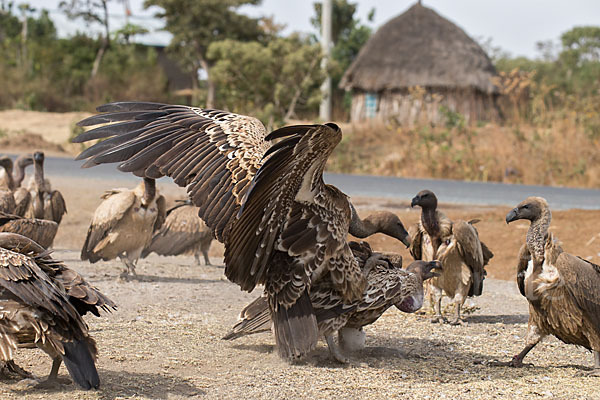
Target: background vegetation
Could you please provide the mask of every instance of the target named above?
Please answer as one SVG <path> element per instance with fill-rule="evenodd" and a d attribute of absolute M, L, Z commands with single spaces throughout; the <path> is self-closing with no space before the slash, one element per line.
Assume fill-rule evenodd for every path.
<path fill-rule="evenodd" d="M 91 110 L 100 103 L 120 99 L 167 101 L 224 108 L 257 116 L 271 128 L 293 119 L 316 120 L 323 74 L 320 70 L 320 50 L 317 36 L 294 33 L 284 35 L 283 27 L 271 18 L 252 18 L 238 12 L 240 6 L 257 4 L 260 0 L 146 0 L 146 6 L 158 6 L 166 29 L 174 35 L 167 52 L 191 78 L 192 87 L 186 94 L 169 92 L 167 79 L 157 60 L 157 48 L 134 43 L 132 39 L 145 32 L 143 27 L 131 25 L 116 31 L 110 29 L 106 3 L 111 0 L 71 0 L 62 2 L 60 8 L 68 17 L 101 27 L 102 34 L 94 35 L 83 31 L 66 38 L 58 37 L 55 25 L 46 10 L 33 10 L 27 5 L 4 1 L 0 2 L 0 109 L 18 108 L 27 110 L 54 111 Z M 408 128 L 388 123 L 368 124 L 344 127 L 345 137 L 330 166 L 333 171 L 579 186 L 599 186 L 600 179 L 600 27 L 584 26 L 571 29 L 556 40 L 538 44 L 539 56 L 534 59 L 510 56 L 487 41 L 482 44 L 492 59 L 499 73 L 497 84 L 503 95 L 498 103 L 503 116 L 502 123 L 466 124 L 462 115 L 446 110 L 445 126 L 420 125 Z M 346 0 L 334 0 L 333 61 L 330 71 L 334 84 L 334 120 L 343 121 L 348 117 L 349 95 L 336 88 L 339 79 L 372 33 L 370 28 L 355 17 L 356 5 Z M 316 29 L 320 24 L 320 3 L 315 3 L 312 22 Z"/>

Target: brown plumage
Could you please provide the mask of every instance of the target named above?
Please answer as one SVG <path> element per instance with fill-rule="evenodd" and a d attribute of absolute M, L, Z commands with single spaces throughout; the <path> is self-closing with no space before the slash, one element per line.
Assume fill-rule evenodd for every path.
<path fill-rule="evenodd" d="M 532 348 L 547 335 L 553 335 L 567 344 L 575 344 L 593 351 L 594 357 L 594 369 L 591 374 L 600 377 L 600 266 L 564 252 L 548 229 L 551 221 L 551 212 L 545 199 L 538 197 L 528 197 L 507 214 L 506 223 L 521 219 L 530 220 L 530 225 L 526 237 L 526 244 L 520 249 L 517 279 L 519 289 L 529 302 L 529 319 L 526 346 L 520 354 L 516 355 L 509 364 L 513 366 L 521 366 L 523 359 Z"/>
<path fill-rule="evenodd" d="M 4 175 L 5 179 L 2 185 L 0 185 L 0 211 L 7 213 L 15 213 L 17 207 L 13 192 L 14 186 L 12 175 L 13 163 L 11 159 L 5 155 L 0 158 L 0 166 L 4 168 Z"/>
<path fill-rule="evenodd" d="M 133 189 L 120 188 L 108 191 L 102 196 L 103 200 L 97 208 L 92 219 L 81 253 L 81 259 L 94 263 L 100 260 L 111 260 L 119 257 L 127 269 L 120 276 L 124 278 L 136 275 L 135 265 L 142 252 L 151 242 L 153 232 L 161 226 L 165 218 L 166 209 L 164 197 L 157 192 L 154 179 L 145 178 Z"/>
<path fill-rule="evenodd" d="M 16 215 L 5 213 L 0 211 L 0 232 L 14 233 L 19 234 L 31 239 L 44 248 L 49 248 L 52 244 L 58 229 L 58 225 L 56 222 L 42 219 L 28 218 L 20 217 Z"/>
<path fill-rule="evenodd" d="M 188 254 L 194 255 L 197 263 L 200 264 L 200 254 L 203 254 L 205 265 L 211 265 L 208 253 L 211 243 L 213 239 L 211 231 L 202 220 L 198 216 L 198 208 L 188 201 L 180 202 L 168 210 L 167 209 L 165 221 L 159 229 L 154 232 L 151 243 L 142 252 L 141 257 L 144 258 L 153 252 L 160 255 L 166 256 Z"/>
<path fill-rule="evenodd" d="M 477 231 L 473 225 L 476 221 L 458 221 L 454 223 L 437 209 L 437 198 L 430 190 L 423 190 L 412 199 L 411 206 L 419 205 L 422 209 L 421 221 L 411 229 L 412 244 L 410 250 L 415 259 L 432 260 L 438 259 L 443 264 L 443 271 L 441 275 L 429 281 L 431 300 L 436 314 L 432 321 L 437 322 L 444 321 L 441 310 L 442 291 L 451 298 L 455 306 L 456 314 L 451 324 L 458 324 L 462 323 L 460 311 L 467 297 L 481 295 L 483 287 L 483 281 L 486 273 L 484 267 L 494 255 L 480 239 Z"/>
<path fill-rule="evenodd" d="M 364 345 L 363 327 L 373 323 L 390 307 L 395 306 L 402 311 L 411 313 L 420 309 L 423 303 L 423 281 L 437 275 L 434 271 L 441 268 L 441 263 L 435 262 L 414 261 L 405 271 L 401 265 L 393 262 L 402 258 L 391 254 L 374 253 L 367 243 L 350 242 L 353 253 L 367 278 L 368 284 L 361 299 L 353 302 L 345 302 L 337 290 L 324 282 L 313 285 L 310 291 L 310 298 L 317 317 L 319 334 L 326 339 L 331 355 L 337 360 L 344 363 L 349 361 L 334 340 L 334 334 L 338 332 L 338 340 L 344 349 L 355 348 L 354 338 L 359 337 Z M 269 330 L 272 324 L 269 316 L 267 299 L 262 295 L 244 308 L 240 315 L 240 320 L 223 339 L 229 340 Z"/>
<path fill-rule="evenodd" d="M 53 360 L 52 369 L 45 383 L 54 383 L 61 363 L 63 360 L 73 380 L 84 389 L 97 388 L 99 384 L 99 378 L 95 367 L 96 347 L 95 341 L 89 336 L 88 328 L 82 316 L 89 312 L 98 315 L 101 308 L 107 310 L 115 307 L 114 303 L 96 289 L 88 284 L 81 276 L 58 261 L 52 259 L 47 251 L 31 240 L 21 235 L 0 232 L 0 358 L 8 369 L 24 376 L 32 376 L 14 365 L 13 356 L 17 348 L 39 348 L 46 352 Z"/>
<path fill-rule="evenodd" d="M 21 155 L 15 161 L 16 168 L 14 168 L 12 183 L 13 181 L 13 193 L 16 205 L 15 215 L 25 216 L 31 200 L 31 195 L 28 189 L 21 186 L 25 176 L 25 171 L 26 167 L 33 164 L 33 159 L 31 156 Z"/>
<path fill-rule="evenodd" d="M 288 126 L 267 134 L 265 127 L 257 119 L 223 111 L 153 103 L 124 102 L 108 104 L 97 109 L 104 113 L 79 122 L 82 127 L 110 123 L 82 134 L 74 140 L 80 142 L 101 138 L 107 138 L 83 152 L 78 158 L 88 158 L 85 167 L 103 163 L 120 162 L 119 169 L 136 175 L 157 178 L 168 174 L 179 186 L 186 186 L 193 204 L 199 207 L 199 214 L 213 233 L 225 246 L 225 275 L 244 290 L 251 291 L 257 284 L 264 284 L 274 321 L 279 354 L 284 358 L 298 358 L 315 347 L 317 340 L 317 323 L 307 291 L 312 284 L 322 279 L 329 279 L 348 301 L 361 298 L 366 282 L 346 241 L 352 214 L 348 199 L 340 190 L 323 182 L 322 173 L 329 155 L 341 139 L 341 130 L 334 124 Z M 271 147 L 273 139 L 282 139 Z"/>
<path fill-rule="evenodd" d="M 59 225 L 67 210 L 65 201 L 61 193 L 57 190 L 53 190 L 49 181 L 44 176 L 44 163 L 45 157 L 43 152 L 38 151 L 33 154 L 34 168 L 34 176 L 30 181 L 28 186 L 31 196 L 31 201 L 26 216 L 32 218 L 44 219 L 54 221 Z"/>

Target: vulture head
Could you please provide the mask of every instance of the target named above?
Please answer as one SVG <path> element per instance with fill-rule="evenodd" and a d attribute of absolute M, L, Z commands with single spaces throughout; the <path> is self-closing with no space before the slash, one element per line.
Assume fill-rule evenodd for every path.
<path fill-rule="evenodd" d="M 408 248 L 411 244 L 410 237 L 404 225 L 396 214 L 389 212 L 375 212 L 367 217 L 365 220 L 369 220 L 376 225 L 380 227 L 380 232 L 384 233 L 399 240 Z"/>
<path fill-rule="evenodd" d="M 45 158 L 44 153 L 40 151 L 36 151 L 33 155 L 33 160 L 37 163 L 43 163 Z"/>
<path fill-rule="evenodd" d="M 17 158 L 16 163 L 19 167 L 23 169 L 33 164 L 33 158 L 30 156 L 26 156 L 22 155 Z"/>
<path fill-rule="evenodd" d="M 431 209 L 435 210 L 437 207 L 437 198 L 433 192 L 429 190 L 422 190 L 412 199 L 411 203 L 411 207 L 417 206 L 417 205 L 424 209 Z"/>
<path fill-rule="evenodd" d="M 0 159 L 0 166 L 4 168 L 5 169 L 7 173 L 11 174 L 12 173 L 13 165 L 13 161 L 7 156 L 1 156 Z"/>
<path fill-rule="evenodd" d="M 540 197 L 529 197 L 521 202 L 506 215 L 506 222 L 507 224 L 514 221 L 522 219 L 531 221 L 532 222 L 540 218 L 545 212 L 549 211 L 549 206 L 545 199 Z"/>
<path fill-rule="evenodd" d="M 407 271 L 415 274 L 421 277 L 422 281 L 424 281 L 433 277 L 438 277 L 442 269 L 442 264 L 438 261 L 425 261 L 419 260 L 411 263 L 406 269 Z"/>

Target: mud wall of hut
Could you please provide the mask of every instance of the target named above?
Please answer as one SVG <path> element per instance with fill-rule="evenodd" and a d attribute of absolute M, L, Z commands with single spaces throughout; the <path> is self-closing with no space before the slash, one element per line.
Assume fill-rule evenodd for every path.
<path fill-rule="evenodd" d="M 424 123 L 438 125 L 445 123 L 445 114 L 441 111 L 442 107 L 463 115 L 467 122 L 486 121 L 495 121 L 499 119 L 499 112 L 493 95 L 474 90 L 438 89 L 424 89 L 419 87 L 402 90 L 387 91 L 376 93 L 371 93 L 354 90 L 351 107 L 351 121 L 356 122 L 374 118 L 386 121 L 393 120 L 403 126 L 411 126 Z M 374 99 L 376 99 L 375 111 L 373 109 Z"/>

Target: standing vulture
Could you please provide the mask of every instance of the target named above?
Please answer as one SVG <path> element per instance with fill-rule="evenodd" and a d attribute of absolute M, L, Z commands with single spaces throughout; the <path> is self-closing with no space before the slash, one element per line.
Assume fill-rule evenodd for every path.
<path fill-rule="evenodd" d="M 14 186 L 12 179 L 12 175 L 13 163 L 11 159 L 5 155 L 0 158 L 0 165 L 4 170 L 5 181 L 0 187 L 0 211 L 2 212 L 15 214 L 17 207 L 13 192 Z"/>
<path fill-rule="evenodd" d="M 44 178 L 44 161 L 45 157 L 43 152 L 38 151 L 33 154 L 34 168 L 34 177 L 30 180 L 28 188 L 31 194 L 31 202 L 27 216 L 40 219 L 44 219 L 54 221 L 59 225 L 67 210 L 65 201 L 61 193 L 57 190 L 52 190 L 49 180 Z"/>
<path fill-rule="evenodd" d="M 142 252 L 151 242 L 153 232 L 161 226 L 165 218 L 165 198 L 157 192 L 154 179 L 145 178 L 133 189 L 120 188 L 108 191 L 102 196 L 103 200 L 96 210 L 89 228 L 81 253 L 81 260 L 88 260 L 92 263 L 102 260 L 107 261 L 119 257 L 125 266 L 125 270 L 120 277 L 125 279 L 136 275 L 135 265 Z"/>
<path fill-rule="evenodd" d="M 367 282 L 353 256 L 347 241 L 352 215 L 348 197 L 335 187 L 324 183 L 322 174 L 328 157 L 341 139 L 341 130 L 336 124 L 286 126 L 268 134 L 263 124 L 257 119 L 224 111 L 176 105 L 135 102 L 117 102 L 98 107 L 101 114 L 80 121 L 81 126 L 103 125 L 74 138 L 75 142 L 106 138 L 79 155 L 77 159 L 88 159 L 84 166 L 89 167 L 97 164 L 119 162 L 118 170 L 152 178 L 171 176 L 178 185 L 187 187 L 190 198 L 216 239 L 225 244 L 225 273 L 228 279 L 240 286 L 242 290 L 251 291 L 259 284 L 264 285 L 274 323 L 275 337 L 280 356 L 286 359 L 298 358 L 312 350 L 317 343 L 318 333 L 317 321 L 309 296 L 309 287 L 322 280 L 328 280 L 347 302 L 361 299 Z"/>
<path fill-rule="evenodd" d="M 317 317 L 319 334 L 325 338 L 332 357 L 345 364 L 348 360 L 334 341 L 334 334 L 338 331 L 338 340 L 342 348 L 363 347 L 365 334 L 362 328 L 373 323 L 390 307 L 395 305 L 401 311 L 411 313 L 420 309 L 423 303 L 423 281 L 439 274 L 435 271 L 441 269 L 441 264 L 436 261 L 427 262 L 415 261 L 405 270 L 395 263 L 393 255 L 374 253 L 366 242 L 362 243 L 351 242 L 350 245 L 355 256 L 367 278 L 368 284 L 361 299 L 353 302 L 345 302 L 338 291 L 330 285 L 321 283 L 314 284 L 310 292 L 310 298 Z M 244 336 L 269 330 L 272 326 L 266 298 L 262 295 L 244 308 L 240 315 L 240 320 L 223 339 L 230 340 Z"/>
<path fill-rule="evenodd" d="M 455 326 L 462 323 L 460 311 L 467 296 L 478 296 L 482 294 L 483 282 L 486 273 L 484 267 L 494 255 L 480 239 L 477 231 L 473 225 L 476 221 L 458 221 L 454 223 L 441 212 L 437 210 L 437 199 L 434 193 L 428 190 L 423 190 L 412 199 L 411 207 L 417 205 L 422 208 L 421 219 L 419 223 L 411 229 L 412 241 L 410 249 L 411 255 L 417 260 L 438 260 L 442 263 L 443 269 L 441 275 L 430 280 L 429 285 L 435 315 L 431 322 L 440 322 L 444 321 L 441 310 L 442 291 L 453 300 L 456 312 L 454 320 L 449 323 Z"/>
<path fill-rule="evenodd" d="M 85 389 L 98 388 L 99 378 L 95 365 L 96 349 L 95 341 L 89 336 L 88 328 L 82 316 L 89 312 L 99 316 L 99 309 L 108 310 L 115 307 L 114 303 L 96 289 L 88 284 L 78 273 L 68 268 L 62 263 L 51 258 L 48 251 L 29 239 L 17 234 L 0 233 L 0 359 L 4 364 L 4 369 L 26 377 L 32 376 L 20 368 L 13 362 L 14 352 L 19 348 L 40 348 L 52 358 L 53 362 L 51 371 L 46 381 L 42 382 L 42 386 L 50 385 L 56 382 L 60 365 L 63 360 L 74 382 Z"/>
<path fill-rule="evenodd" d="M 58 225 L 56 222 L 47 220 L 31 218 L 26 218 L 11 214 L 5 213 L 0 211 L 0 232 L 15 233 L 26 237 L 32 240 L 44 248 L 49 248 L 52 244 L 58 229 Z"/>
<path fill-rule="evenodd" d="M 525 347 L 508 365 L 520 367 L 524 358 L 530 350 L 546 336 L 550 334 L 566 343 L 582 346 L 593 352 L 594 360 L 594 369 L 590 375 L 600 376 L 600 266 L 564 252 L 548 229 L 551 221 L 551 212 L 545 199 L 538 197 L 528 197 L 506 215 L 506 223 L 522 219 L 531 221 L 526 237 L 526 242 L 522 247 L 519 254 L 517 281 L 520 292 L 529 301 L 529 315 L 528 330 Z"/>
<path fill-rule="evenodd" d="M 15 214 L 21 216 L 25 216 L 31 200 L 31 195 L 27 188 L 21 186 L 25 176 L 25 171 L 26 167 L 33 164 L 33 158 L 30 156 L 20 155 L 15 162 L 16 167 L 14 170 L 12 182 L 13 182 L 13 193 L 16 204 L 16 209 Z"/>
<path fill-rule="evenodd" d="M 187 254 L 193 254 L 198 265 L 200 264 L 200 254 L 203 254 L 205 265 L 211 265 L 208 253 L 211 243 L 213 239 L 211 231 L 202 220 L 198 216 L 198 207 L 192 205 L 188 199 L 187 201 L 182 201 L 166 211 L 166 219 L 160 228 L 154 233 L 150 244 L 142 252 L 141 257 L 144 258 L 154 251 L 157 254 L 165 256 Z"/>

